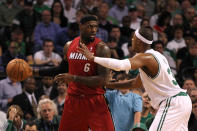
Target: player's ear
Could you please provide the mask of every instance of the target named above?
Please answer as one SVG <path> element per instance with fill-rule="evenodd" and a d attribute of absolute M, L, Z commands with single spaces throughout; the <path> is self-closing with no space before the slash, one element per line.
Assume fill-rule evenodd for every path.
<path fill-rule="evenodd" d="M 83 26 L 83 24 L 79 23 L 79 29 L 82 30 Z"/>

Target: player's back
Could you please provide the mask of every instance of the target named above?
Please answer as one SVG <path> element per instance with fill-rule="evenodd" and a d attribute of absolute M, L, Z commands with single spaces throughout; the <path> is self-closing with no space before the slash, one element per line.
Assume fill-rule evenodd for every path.
<path fill-rule="evenodd" d="M 172 73 L 167 60 L 163 55 L 158 52 L 153 50 L 154 49 L 150 49 L 145 52 L 146 53 L 152 54 L 154 58 L 155 58 L 159 65 L 159 69 L 157 75 L 153 78 L 150 77 L 152 76 L 148 76 L 143 70 L 144 69 L 140 69 L 140 76 L 144 87 L 148 94 L 151 99 L 151 103 L 157 108 L 157 107 L 161 101 L 171 96 L 173 96 L 177 94 L 182 91 L 186 92 L 185 91 L 179 87 L 178 83 L 177 83 L 173 73 Z"/>
<path fill-rule="evenodd" d="M 89 60 L 83 55 L 77 51 L 78 45 L 79 47 L 80 37 L 78 37 L 73 40 L 68 49 L 67 55 L 67 59 L 69 64 L 69 73 L 74 75 L 83 76 L 93 76 L 97 75 L 97 66 L 94 62 Z M 80 94 L 104 94 L 105 91 L 100 87 L 89 87 L 83 84 L 82 84 L 75 82 L 70 82 L 69 84 L 68 93 L 71 94 L 79 95 Z M 89 50 L 96 55 L 96 46 L 101 40 L 97 38 L 95 38 L 94 42 L 89 43 L 91 44 L 86 45 Z"/>

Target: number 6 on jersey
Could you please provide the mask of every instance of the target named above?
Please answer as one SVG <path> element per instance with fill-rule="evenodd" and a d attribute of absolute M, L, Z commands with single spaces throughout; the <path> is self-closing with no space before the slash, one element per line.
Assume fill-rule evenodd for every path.
<path fill-rule="evenodd" d="M 90 69 L 90 63 L 86 63 L 84 67 L 84 72 L 88 72 Z"/>

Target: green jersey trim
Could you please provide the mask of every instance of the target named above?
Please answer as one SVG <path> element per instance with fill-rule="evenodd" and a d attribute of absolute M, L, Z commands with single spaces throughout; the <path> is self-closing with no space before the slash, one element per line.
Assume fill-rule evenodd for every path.
<path fill-rule="evenodd" d="M 157 62 L 159 66 L 159 68 L 157 74 L 153 77 L 152 77 L 146 73 L 148 77 L 152 79 L 156 79 L 160 73 L 161 69 L 161 66 L 159 60 L 158 60 L 156 56 L 155 58 L 155 55 L 151 53 L 147 53 L 147 54 L 151 54 L 155 59 Z"/>

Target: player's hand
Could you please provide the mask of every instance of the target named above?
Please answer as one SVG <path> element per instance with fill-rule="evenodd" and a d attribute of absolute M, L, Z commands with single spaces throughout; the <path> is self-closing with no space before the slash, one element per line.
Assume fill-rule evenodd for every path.
<path fill-rule="evenodd" d="M 92 61 L 94 60 L 94 56 L 93 53 L 90 52 L 88 48 L 87 48 L 85 44 L 81 43 L 80 42 L 80 46 L 78 48 L 78 52 L 80 52 L 82 54 L 88 59 Z"/>
<path fill-rule="evenodd" d="M 60 84 L 64 83 L 68 83 L 74 81 L 74 75 L 72 75 L 68 73 L 63 73 L 65 74 L 60 74 L 56 76 L 55 76 L 54 80 L 55 82 Z"/>

